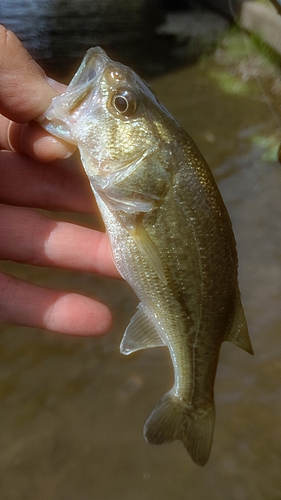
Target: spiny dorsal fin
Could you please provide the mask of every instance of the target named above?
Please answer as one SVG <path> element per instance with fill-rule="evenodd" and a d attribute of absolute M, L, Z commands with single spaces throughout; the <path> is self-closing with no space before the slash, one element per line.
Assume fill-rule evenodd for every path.
<path fill-rule="evenodd" d="M 163 341 L 157 332 L 155 327 L 152 323 L 148 316 L 148 313 L 145 312 L 145 308 L 142 303 L 140 303 L 136 312 L 125 331 L 123 338 L 120 345 L 120 349 L 121 353 L 127 355 L 138 350 L 162 346 L 164 345 Z"/>

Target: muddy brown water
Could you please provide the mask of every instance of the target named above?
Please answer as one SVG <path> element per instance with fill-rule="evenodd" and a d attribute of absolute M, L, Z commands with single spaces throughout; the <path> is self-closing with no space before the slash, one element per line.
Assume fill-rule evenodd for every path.
<path fill-rule="evenodd" d="M 170 73 L 151 82 L 160 99 L 190 133 L 211 166 L 230 214 L 236 237 L 240 262 L 239 275 L 243 302 L 255 353 L 253 358 L 230 343 L 223 343 L 215 386 L 217 416 L 212 452 L 209 462 L 203 469 L 194 465 L 180 442 L 155 447 L 145 443 L 142 434 L 143 424 L 161 395 L 170 388 L 172 380 L 171 363 L 165 348 L 147 350 L 128 357 L 119 354 L 118 347 L 124 330 L 138 303 L 133 293 L 125 283 L 91 275 L 17 265 L 13 263 L 1 263 L 1 269 L 45 286 L 69 289 L 97 297 L 110 305 L 115 317 L 113 330 L 104 338 L 71 338 L 53 333 L 5 325 L 0 326 L 0 497 L 6 500 L 207 500 L 281 500 L 281 167 L 274 158 L 268 158 L 265 137 L 271 139 L 279 125 L 272 111 L 279 108 L 277 103 L 270 109 L 261 92 L 248 95 L 229 93 L 221 89 L 212 76 L 216 63 L 214 57 L 209 57 L 205 62 Z"/>

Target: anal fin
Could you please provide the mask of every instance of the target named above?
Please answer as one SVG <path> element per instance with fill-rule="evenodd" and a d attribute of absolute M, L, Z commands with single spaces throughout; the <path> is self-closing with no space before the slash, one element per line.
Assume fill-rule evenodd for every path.
<path fill-rule="evenodd" d="M 142 303 L 140 303 L 136 312 L 125 331 L 123 338 L 120 345 L 120 349 L 121 353 L 127 355 L 138 350 L 162 346 L 164 345 L 163 341 L 159 335 L 156 329 L 145 310 L 145 308 Z"/>

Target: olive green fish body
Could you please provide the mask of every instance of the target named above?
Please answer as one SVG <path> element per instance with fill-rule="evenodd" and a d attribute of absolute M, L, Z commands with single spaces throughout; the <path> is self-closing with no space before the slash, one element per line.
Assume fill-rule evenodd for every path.
<path fill-rule="evenodd" d="M 55 99 L 52 107 L 46 114 L 45 128 L 59 136 L 78 144 L 84 166 L 92 187 L 110 238 L 115 263 L 121 274 L 133 288 L 140 300 L 140 304 L 125 333 L 121 345 L 121 351 L 125 354 L 141 349 L 164 345 L 169 349 L 174 368 L 174 386 L 161 399 L 145 425 L 144 433 L 147 440 L 156 444 L 180 438 L 196 463 L 204 465 L 209 457 L 212 441 L 215 414 L 213 389 L 221 343 L 228 339 L 247 351 L 252 352 L 241 302 L 237 279 L 237 257 L 234 237 L 228 215 L 210 170 L 190 137 L 157 100 L 148 87 L 129 68 L 111 61 L 101 49 L 97 48 L 89 51 L 64 95 Z"/>
<path fill-rule="evenodd" d="M 246 334 L 246 327 L 237 284 L 237 259 L 234 239 L 229 218 L 209 169 L 189 137 L 182 133 L 183 144 L 174 147 L 182 153 L 177 155 L 177 167 L 171 166 L 171 184 L 161 204 L 143 216 L 135 219 L 122 213 L 106 214 L 106 207 L 100 207 L 112 242 L 113 253 L 117 267 L 141 300 L 141 306 L 127 329 L 121 345 L 121 351 L 126 354 L 142 348 L 167 345 L 175 368 L 175 379 L 173 389 L 164 396 L 146 424 L 144 433 L 149 442 L 156 443 L 178 439 L 182 440 L 195 462 L 204 465 L 209 456 L 212 441 L 214 418 L 213 388 L 221 342 L 229 339 L 251 352 L 251 347 Z M 164 279 L 159 276 L 135 242 L 131 227 L 138 231 L 138 224 L 142 227 L 154 245 L 163 269 Z M 195 160 L 198 167 L 194 171 Z M 152 163 L 148 168 L 154 169 Z"/>

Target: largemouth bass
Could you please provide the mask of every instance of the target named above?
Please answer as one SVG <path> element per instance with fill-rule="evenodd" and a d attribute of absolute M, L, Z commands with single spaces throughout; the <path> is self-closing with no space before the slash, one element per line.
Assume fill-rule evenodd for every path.
<path fill-rule="evenodd" d="M 42 124 L 50 133 L 76 144 L 110 238 L 114 259 L 119 272 L 134 290 L 140 301 L 137 311 L 126 330 L 120 346 L 122 353 L 129 354 L 140 349 L 165 346 L 169 349 L 174 369 L 174 385 L 160 400 L 143 428 L 146 441 L 157 444 L 177 439 L 181 440 L 195 463 L 203 466 L 208 460 L 212 442 L 215 414 L 213 389 L 221 343 L 227 339 L 252 354 L 252 348 L 241 303 L 237 279 L 237 260 L 236 247 L 230 220 L 218 189 L 208 166 L 190 137 L 156 98 L 146 83 L 129 68 L 108 58 L 103 50 L 98 47 L 89 50 L 64 94 L 54 98 Z"/>

